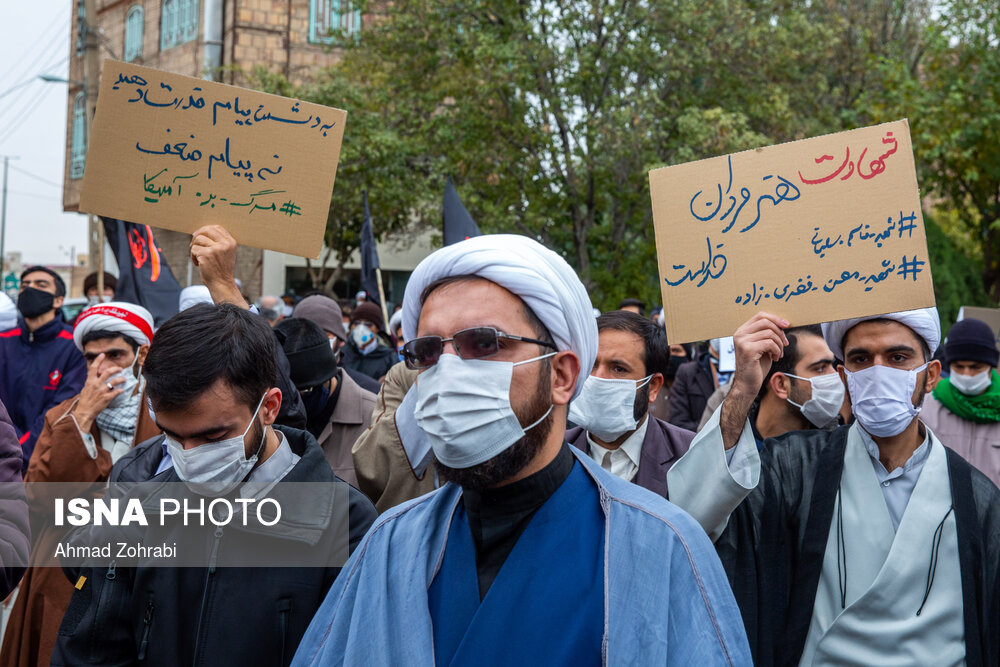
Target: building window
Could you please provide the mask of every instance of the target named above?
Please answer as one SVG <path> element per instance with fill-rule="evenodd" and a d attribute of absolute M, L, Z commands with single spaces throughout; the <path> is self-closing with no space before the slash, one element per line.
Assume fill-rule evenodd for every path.
<path fill-rule="evenodd" d="M 313 43 L 330 44 L 336 43 L 341 34 L 356 36 L 361 32 L 361 11 L 352 7 L 352 3 L 348 0 L 310 0 L 309 41 Z"/>
<path fill-rule="evenodd" d="M 70 179 L 76 179 L 83 178 L 87 148 L 87 125 L 86 98 L 84 93 L 79 93 L 74 100 L 72 122 L 72 139 L 71 146 Z"/>
<path fill-rule="evenodd" d="M 196 39 L 198 34 L 199 22 L 199 0 L 165 0 L 162 4 L 161 23 L 161 51 L 175 46 Z"/>
<path fill-rule="evenodd" d="M 75 44 L 75 54 L 80 57 L 84 52 L 86 45 L 86 36 L 87 26 L 84 0 L 78 0 L 77 5 L 77 38 Z"/>
<path fill-rule="evenodd" d="M 142 56 L 143 48 L 144 18 L 143 8 L 137 5 L 130 8 L 126 16 L 125 33 L 124 60 L 130 62 Z"/>

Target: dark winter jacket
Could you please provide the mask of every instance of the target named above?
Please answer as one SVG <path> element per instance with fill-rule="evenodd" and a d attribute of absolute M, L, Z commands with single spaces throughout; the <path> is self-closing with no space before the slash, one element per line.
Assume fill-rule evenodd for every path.
<path fill-rule="evenodd" d="M 676 426 L 696 432 L 709 397 L 717 389 L 710 361 L 710 354 L 706 352 L 699 359 L 682 364 L 677 371 L 669 396 L 669 414 L 667 421 Z"/>
<path fill-rule="evenodd" d="M 369 355 L 362 355 L 352 339 L 348 339 L 342 350 L 342 358 L 341 365 L 346 368 L 356 370 L 377 380 L 383 378 L 391 367 L 399 361 L 398 352 L 393 348 L 379 344 Z"/>
<path fill-rule="evenodd" d="M 48 410 L 79 393 L 85 383 L 87 370 L 84 358 L 74 343 L 71 330 L 57 312 L 56 318 L 33 332 L 29 331 L 22 317 L 18 321 L 18 327 L 0 333 L 0 399 L 7 407 L 22 449 L 22 470 L 26 468 L 38 436 L 44 425 L 44 416 Z"/>
<path fill-rule="evenodd" d="M 695 436 L 694 432 L 674 426 L 650 415 L 645 437 L 643 441 L 638 469 L 635 477 L 632 481 L 636 484 L 668 499 L 667 474 L 669 470 L 689 448 Z M 578 426 L 567 430 L 565 438 L 568 443 L 590 456 L 590 449 L 586 431 Z"/>
<path fill-rule="evenodd" d="M 184 568 L 158 567 L 116 568 L 113 562 L 107 569 L 80 572 L 88 577 L 80 590 L 75 591 L 61 627 L 52 659 L 52 665 L 161 665 L 165 666 L 288 665 L 313 615 L 341 568 L 335 567 Z M 315 439 L 307 432 L 280 427 L 293 451 L 301 457 L 282 482 L 321 482 L 330 484 L 334 502 L 349 502 L 350 550 L 354 548 L 377 515 L 373 506 L 362 493 L 335 477 Z M 115 465 L 111 481 L 142 481 L 151 479 L 163 455 L 161 437 L 144 442 Z M 246 536 L 235 526 L 215 531 L 219 551 L 239 549 Z M 326 526 L 326 517 L 319 540 L 314 546 L 300 545 L 300 549 L 334 550 L 335 530 Z M 179 481 L 172 468 L 156 476 L 157 481 Z M 317 523 L 322 520 L 307 510 L 296 521 Z"/>
<path fill-rule="evenodd" d="M 30 547 L 28 509 L 21 476 L 21 455 L 14 428 L 3 404 L 0 402 L 0 596 L 6 597 L 18 584 L 27 566 Z"/>

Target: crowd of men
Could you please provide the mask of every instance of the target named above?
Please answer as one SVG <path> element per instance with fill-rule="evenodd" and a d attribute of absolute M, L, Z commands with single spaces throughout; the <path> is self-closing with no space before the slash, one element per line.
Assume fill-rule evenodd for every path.
<path fill-rule="evenodd" d="M 143 305 L 114 300 L 115 277 L 87 280 L 91 305 L 69 323 L 61 312 L 67 288 L 57 273 L 39 265 L 23 271 L 14 325 L 0 332 L 0 482 L 16 489 L 23 482 L 176 482 L 208 498 L 264 492 L 285 481 L 322 484 L 325 502 L 288 509 L 297 531 L 270 539 L 324 557 L 346 529 L 350 559 L 323 567 L 120 567 L 113 559 L 91 567 L 46 567 L 28 550 L 56 539 L 55 528 L 30 512 L 24 494 L 0 493 L 0 593 L 10 594 L 0 665 L 412 665 L 435 664 L 975 665 L 1000 663 L 1000 362 L 996 333 L 986 323 L 964 318 L 944 336 L 935 308 L 804 325 L 761 311 L 734 332 L 735 369 L 721 369 L 720 339 L 693 345 L 668 344 L 662 310 L 628 298 L 615 310 L 597 314 L 580 279 L 560 255 L 523 236 L 481 235 L 442 248 L 421 261 L 408 281 L 401 307 L 390 314 L 362 291 L 349 304 L 319 293 L 304 298 L 263 296 L 251 306 L 234 277 L 236 240 L 222 227 L 208 226 L 192 236 L 191 255 L 204 284 L 184 289 L 177 314 L 158 327 Z M 219 528 L 212 553 L 250 548 L 246 532 Z"/>

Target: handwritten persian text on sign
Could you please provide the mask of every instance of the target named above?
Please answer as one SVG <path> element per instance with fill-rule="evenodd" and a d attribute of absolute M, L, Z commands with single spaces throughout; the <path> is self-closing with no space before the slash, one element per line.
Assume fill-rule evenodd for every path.
<path fill-rule="evenodd" d="M 319 257 L 346 119 L 345 111 L 114 61 L 105 61 L 81 194 L 79 210 L 189 233 L 206 224 L 215 223 L 227 227 L 240 243 L 310 257 Z"/>
<path fill-rule="evenodd" d="M 798 325 L 928 306 L 935 302 L 907 121 L 906 120 L 654 170 L 649 174 L 661 287 L 669 341 L 680 343 L 729 335 L 758 310 L 768 310 Z"/>

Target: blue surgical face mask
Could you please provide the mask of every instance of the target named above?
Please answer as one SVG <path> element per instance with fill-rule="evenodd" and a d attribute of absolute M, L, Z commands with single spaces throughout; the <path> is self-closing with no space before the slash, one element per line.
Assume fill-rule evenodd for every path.
<path fill-rule="evenodd" d="M 123 377 L 126 382 L 112 385 L 117 389 L 122 389 L 123 391 L 109 402 L 107 407 L 115 408 L 125 404 L 134 393 L 140 381 L 136 374 L 135 370 L 138 359 L 138 353 L 136 353 L 133 363 L 129 368 L 124 369 L 108 378 L 108 382 L 118 377 Z"/>
<path fill-rule="evenodd" d="M 817 428 L 821 428 L 831 423 L 836 419 L 843 404 L 845 388 L 838 373 L 823 374 L 809 378 L 802 377 L 788 373 L 784 373 L 789 377 L 811 383 L 811 397 L 801 405 L 792 401 L 790 397 L 786 400 L 792 405 L 799 408 L 804 417 Z"/>
<path fill-rule="evenodd" d="M 530 425 L 522 426 L 510 404 L 510 387 L 514 367 L 554 356 L 555 352 L 516 363 L 486 360 L 464 360 L 453 354 L 442 354 L 436 364 L 419 375 L 416 382 L 417 393 L 414 414 L 418 425 L 426 434 L 437 459 L 451 468 L 468 468 L 484 462 L 503 452 L 546 418 L 552 409 L 551 405 L 543 416 Z"/>
<path fill-rule="evenodd" d="M 266 394 L 261 399 L 250 421 L 242 434 L 225 440 L 207 443 L 185 450 L 180 443 L 165 435 L 165 441 L 178 475 L 192 491 L 201 495 L 216 496 L 227 494 L 246 479 L 257 461 L 266 439 L 266 429 L 264 429 L 255 454 L 249 458 L 246 457 L 245 437 L 255 421 Z"/>
<path fill-rule="evenodd" d="M 926 363 L 912 370 L 897 369 L 881 365 L 874 365 L 860 371 L 852 372 L 845 370 L 854 414 L 860 424 L 869 434 L 880 437 L 890 437 L 902 433 L 922 409 L 914 406 L 912 398 L 915 391 L 917 375 L 927 367 Z"/>
<path fill-rule="evenodd" d="M 638 381 L 630 379 L 612 379 L 602 378 L 591 375 L 586 380 L 580 394 L 571 402 L 569 410 L 569 419 L 585 429 L 603 442 L 613 442 L 626 433 L 637 428 L 639 422 L 635 418 L 635 402 L 637 391 L 651 380 L 652 374 Z"/>

